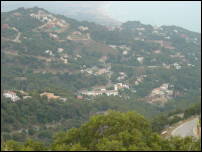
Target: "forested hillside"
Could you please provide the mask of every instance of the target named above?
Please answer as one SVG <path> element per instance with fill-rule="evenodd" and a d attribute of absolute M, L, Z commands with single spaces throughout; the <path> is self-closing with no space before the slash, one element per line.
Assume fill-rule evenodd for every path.
<path fill-rule="evenodd" d="M 180 120 L 185 119 L 194 114 L 199 115 L 201 110 L 197 109 L 201 104 L 201 34 L 176 26 L 159 26 L 145 25 L 138 21 L 129 21 L 115 28 L 111 28 L 86 21 L 78 21 L 64 16 L 51 13 L 41 8 L 26 8 L 21 8 L 8 12 L 1 12 L 1 110 L 1 140 L 9 145 L 4 145 L 4 149 L 9 148 L 30 149 L 34 148 L 62 149 L 63 144 L 68 145 L 74 142 L 67 150 L 81 149 L 92 150 L 105 150 L 113 144 L 119 146 L 112 150 L 131 150 L 136 149 L 149 150 L 186 149 L 188 145 L 174 145 L 179 141 L 188 142 L 192 139 L 173 139 L 167 141 L 152 131 L 160 132 L 166 127 Z M 137 115 L 137 120 L 141 119 L 140 124 L 150 124 L 144 132 L 140 127 L 135 131 L 131 128 L 135 123 L 125 127 L 125 135 L 123 130 L 118 130 L 117 136 L 113 136 L 112 130 L 116 130 L 117 125 L 105 136 L 98 142 L 95 136 L 91 138 L 85 135 L 85 130 L 88 131 L 84 124 L 95 114 L 105 113 L 110 109 L 122 112 L 135 111 L 144 116 L 149 122 Z M 90 120 L 89 127 L 97 127 L 101 124 L 94 123 L 93 119 L 110 121 L 120 115 L 120 121 L 128 123 L 128 119 L 136 119 L 136 114 L 111 113 L 113 117 L 99 116 Z M 54 133 L 59 131 L 68 131 L 61 135 L 61 140 L 53 138 Z M 174 117 L 168 121 L 168 117 L 181 112 L 185 114 L 183 118 Z M 149 143 L 143 136 L 148 134 L 148 138 L 157 139 L 154 143 Z M 129 136 L 131 130 L 138 133 L 138 138 Z M 30 138 L 39 142 L 34 143 L 35 147 L 30 147 L 33 141 L 26 141 Z M 25 145 L 20 148 L 21 143 L 5 142 L 11 140 L 21 142 Z M 42 146 L 40 142 L 53 146 L 50 147 Z M 192 105 L 197 105 L 193 109 L 186 111 Z M 172 142 L 165 148 L 164 142 Z M 83 135 L 80 142 L 78 133 Z M 95 147 L 90 146 L 95 142 Z M 94 131 L 90 135 L 96 135 Z M 134 144 L 137 139 L 138 145 Z M 86 145 L 82 142 L 86 140 Z"/>

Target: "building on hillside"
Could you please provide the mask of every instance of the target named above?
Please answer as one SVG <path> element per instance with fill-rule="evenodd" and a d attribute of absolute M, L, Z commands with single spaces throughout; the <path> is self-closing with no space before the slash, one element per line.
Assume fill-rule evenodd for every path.
<path fill-rule="evenodd" d="M 60 100 L 64 102 L 67 101 L 67 98 L 60 98 Z"/>
<path fill-rule="evenodd" d="M 64 51 L 64 48 L 59 48 L 56 50 L 60 53 Z"/>
<path fill-rule="evenodd" d="M 51 33 L 49 33 L 49 36 L 54 39 L 58 40 L 58 38 L 59 40 L 58 35 Z"/>
<path fill-rule="evenodd" d="M 81 94 L 89 96 L 95 96 L 107 94 L 105 95 L 109 96 L 114 95 L 114 96 L 118 95 L 118 91 L 114 90 L 101 90 L 99 91 L 81 91 Z"/>
<path fill-rule="evenodd" d="M 41 98 L 43 96 L 45 96 L 49 99 L 59 99 L 61 97 L 59 96 L 55 96 L 54 93 L 51 93 L 45 92 L 40 94 Z"/>
<path fill-rule="evenodd" d="M 88 29 L 89 28 L 84 26 L 80 26 L 77 28 L 81 31 L 87 31 Z"/>
<path fill-rule="evenodd" d="M 128 50 L 127 52 L 126 50 L 122 52 L 123 55 L 127 55 L 128 54 Z"/>
<path fill-rule="evenodd" d="M 4 91 L 3 96 L 6 98 L 10 98 L 11 100 L 11 101 L 15 102 L 19 100 L 20 100 L 20 96 L 19 98 L 14 91 Z"/>
<path fill-rule="evenodd" d="M 144 58 L 144 57 L 137 57 L 137 59 L 142 65 Z"/>
<path fill-rule="evenodd" d="M 116 90 L 116 91 L 120 89 L 126 88 L 129 89 L 129 86 L 126 84 L 120 83 L 118 83 L 114 85 L 114 90 Z"/>
<path fill-rule="evenodd" d="M 177 64 L 179 63 L 174 63 L 173 65 L 177 71 L 178 70 L 181 69 L 181 65 Z"/>
<path fill-rule="evenodd" d="M 163 84 L 158 88 L 154 88 L 149 95 L 149 96 L 146 97 L 149 102 L 152 103 L 158 102 L 162 103 L 166 103 L 165 102 L 169 100 L 167 99 L 172 99 L 174 93 L 173 90 L 169 90 L 169 83 L 165 83 Z"/>

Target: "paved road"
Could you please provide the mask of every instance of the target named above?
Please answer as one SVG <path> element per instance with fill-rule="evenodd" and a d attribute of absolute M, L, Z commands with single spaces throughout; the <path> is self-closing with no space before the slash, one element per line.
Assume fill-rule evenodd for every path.
<path fill-rule="evenodd" d="M 182 124 L 173 130 L 171 134 L 173 136 L 179 136 L 183 137 L 190 136 L 195 136 L 194 132 L 193 131 L 195 127 L 196 129 L 197 123 L 198 118 L 194 118 L 194 119 L 188 121 Z"/>

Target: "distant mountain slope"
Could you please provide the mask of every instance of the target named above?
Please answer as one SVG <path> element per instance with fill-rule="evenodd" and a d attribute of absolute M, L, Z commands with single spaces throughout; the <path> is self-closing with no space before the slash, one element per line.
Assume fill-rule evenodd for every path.
<path fill-rule="evenodd" d="M 160 87 L 164 82 L 174 87 L 172 91 L 178 91 L 175 95 L 184 93 L 188 90 L 196 90 L 200 88 L 200 82 L 201 44 L 201 35 L 197 33 L 175 26 L 168 26 L 154 27 L 150 25 L 145 25 L 138 21 L 131 21 L 124 23 L 119 27 L 112 30 L 104 26 L 84 21 L 80 22 L 70 18 L 60 15 L 53 14 L 43 9 L 35 7 L 27 9 L 22 8 L 6 13 L 1 13 L 2 19 L 1 27 L 2 31 L 1 39 L 3 43 L 2 48 L 3 63 L 5 66 L 18 65 L 20 69 L 26 63 L 26 68 L 23 67 L 23 71 L 28 69 L 35 73 L 41 71 L 45 72 L 52 71 L 67 71 L 73 74 L 79 74 L 83 76 L 82 71 L 88 70 L 85 68 L 94 68 L 98 70 L 102 68 L 110 68 L 111 78 L 102 74 L 94 77 L 101 81 L 98 84 L 106 85 L 107 81 L 113 84 L 120 82 L 130 84 L 129 87 L 134 89 L 139 97 L 151 97 L 152 93 L 152 89 Z M 127 77 L 120 80 L 119 72 L 124 72 Z M 143 80 L 139 81 L 142 76 L 148 77 Z M 154 83 L 149 80 L 153 79 L 159 82 Z M 92 85 L 84 86 L 78 88 L 87 88 Z M 9 58 L 16 58 L 10 63 Z M 105 58 L 104 65 L 102 59 Z M 143 94 L 143 89 L 146 89 Z M 145 87 L 149 84 L 149 87 Z"/>
<path fill-rule="evenodd" d="M 161 112 L 166 112 L 178 108 L 183 109 L 200 100 L 201 92 L 201 34 L 197 33 L 175 26 L 166 26 L 156 27 L 149 25 L 145 25 L 138 21 L 130 21 L 122 24 L 116 28 L 112 28 L 86 21 L 80 21 L 60 15 L 54 14 L 40 8 L 35 7 L 30 9 L 21 8 L 1 14 L 1 72 L 2 122 L 2 140 L 13 139 L 19 141 L 23 141 L 27 137 L 38 138 L 42 140 L 49 141 L 52 134 L 57 130 L 77 127 L 95 113 L 102 113 L 109 109 L 113 109 L 121 111 L 135 110 L 149 118 Z"/>

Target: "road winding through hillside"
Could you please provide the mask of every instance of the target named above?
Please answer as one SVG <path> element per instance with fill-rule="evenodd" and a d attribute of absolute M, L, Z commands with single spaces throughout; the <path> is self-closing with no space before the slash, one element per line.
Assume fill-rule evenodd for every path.
<path fill-rule="evenodd" d="M 179 136 L 183 137 L 190 136 L 196 136 L 194 132 L 195 128 L 196 130 L 198 118 L 199 117 L 195 118 L 194 118 L 182 124 L 173 130 L 171 133 L 172 136 Z"/>

